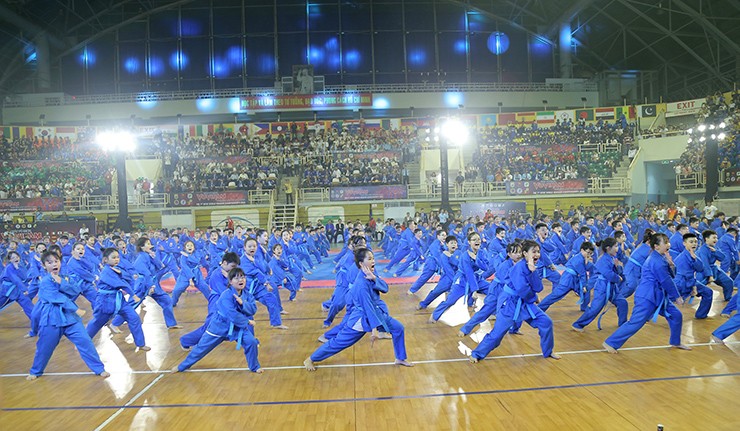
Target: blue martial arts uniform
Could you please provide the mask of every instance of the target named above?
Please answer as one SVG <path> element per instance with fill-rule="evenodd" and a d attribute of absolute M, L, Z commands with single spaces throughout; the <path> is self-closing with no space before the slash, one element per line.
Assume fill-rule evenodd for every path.
<path fill-rule="evenodd" d="M 594 267 L 592 262 L 587 262 L 580 252 L 569 259 L 566 265 L 559 284 L 554 287 L 553 291 L 540 302 L 539 307 L 546 312 L 550 306 L 564 298 L 571 291 L 576 293 L 580 298 L 578 303 L 582 312 L 587 310 L 590 300 L 590 291 L 588 287 L 588 274 L 592 272 Z"/>
<path fill-rule="evenodd" d="M 449 256 L 443 252 L 440 255 L 440 278 L 435 288 L 429 292 L 424 300 L 420 301 L 418 308 L 421 309 L 425 309 L 438 297 L 442 294 L 450 290 L 458 271 L 461 252 L 457 250 Z"/>
<path fill-rule="evenodd" d="M 141 347 L 146 345 L 140 317 L 134 310 L 130 303 L 124 300 L 123 295 L 124 290 L 129 296 L 134 294 L 129 284 L 124 278 L 123 272 L 106 265 L 101 272 L 98 287 L 98 291 L 92 319 L 88 323 L 86 329 L 90 338 L 93 338 L 106 323 L 113 317 L 117 315 L 121 316 L 123 320 L 127 321 L 136 346 Z"/>
<path fill-rule="evenodd" d="M 59 284 L 50 275 L 46 275 L 40 283 L 37 317 L 35 332 L 39 334 L 33 364 L 30 370 L 30 374 L 36 376 L 42 375 L 63 334 L 74 344 L 81 357 L 88 367 L 96 374 L 100 374 L 105 371 L 104 366 L 98 354 L 90 337 L 86 331 L 81 319 L 76 313 L 78 306 L 72 301 L 71 297 L 77 294 L 77 289 L 64 277 Z"/>
<path fill-rule="evenodd" d="M 27 288 L 24 282 L 25 276 L 25 270 L 21 264 L 17 268 L 13 263 L 9 263 L 2 271 L 2 275 L 0 275 L 0 311 L 4 309 L 14 302 L 17 302 L 29 319 L 32 320 L 32 311 L 34 306 L 31 300 L 27 294 Z"/>
<path fill-rule="evenodd" d="M 732 316 L 728 321 L 724 323 L 711 334 L 721 340 L 723 340 L 731 335 L 740 329 L 740 312 Z M 736 309 L 740 308 L 740 295 L 736 294 L 731 301 L 735 303 L 733 308 Z"/>
<path fill-rule="evenodd" d="M 265 305 L 267 309 L 271 326 L 278 326 L 282 325 L 282 318 L 280 312 L 280 307 L 275 296 L 271 292 L 267 290 L 266 284 L 268 281 L 268 276 L 269 268 L 267 262 L 256 259 L 253 261 L 246 256 L 241 261 L 240 267 L 243 269 L 247 277 L 247 288 L 249 293 L 258 301 Z M 272 286 L 274 290 L 277 287 Z"/>
<path fill-rule="evenodd" d="M 640 283 L 635 293 L 635 303 L 629 321 L 622 325 L 604 342 L 615 349 L 621 348 L 627 340 L 642 328 L 647 321 L 659 314 L 665 317 L 669 324 L 670 330 L 670 344 L 676 346 L 681 344 L 682 315 L 679 309 L 672 303 L 679 298 L 679 293 L 673 281 L 673 274 L 665 257 L 656 252 L 652 252 L 644 262 Z"/>
<path fill-rule="evenodd" d="M 616 308 L 618 319 L 618 325 L 620 326 L 627 320 L 628 308 L 627 302 L 620 292 L 620 284 L 623 280 L 621 276 L 622 272 L 622 268 L 615 265 L 614 261 L 615 257 L 604 253 L 598 260 L 593 268 L 592 277 L 595 281 L 593 292 L 593 298 L 590 305 L 578 320 L 573 323 L 573 328 L 582 329 L 598 317 L 608 301 L 612 303 Z"/>
<path fill-rule="evenodd" d="M 424 268 L 422 272 L 415 282 L 410 287 L 409 291 L 413 293 L 417 292 L 435 273 L 440 271 L 440 256 L 445 247 L 440 241 L 435 238 L 435 239 L 427 249 L 427 255 L 424 264 Z"/>
<path fill-rule="evenodd" d="M 473 299 L 472 294 L 475 292 L 487 292 L 489 284 L 486 279 L 492 274 L 495 269 L 490 269 L 484 251 L 480 249 L 474 260 L 468 252 L 463 252 L 460 258 L 459 268 L 450 291 L 445 301 L 438 305 L 431 316 L 434 321 L 438 321 L 444 313 L 458 301 L 461 297 L 465 297 L 469 306 L 473 305 Z"/>
<path fill-rule="evenodd" d="M 254 327 L 249 324 L 257 310 L 254 298 L 245 288 L 240 294 L 233 286 L 223 291 L 216 302 L 216 310 L 207 328 L 198 343 L 178 367 L 181 372 L 187 370 L 224 341 L 237 341 L 236 349 L 244 348 L 245 357 L 250 371 L 255 372 L 261 368 L 258 358 L 258 341 L 254 334 Z M 242 305 L 238 302 L 235 295 L 242 300 Z"/>
<path fill-rule="evenodd" d="M 207 329 L 216 311 L 217 305 L 216 305 L 221 293 L 228 289 L 229 285 L 229 282 L 227 277 L 219 267 L 219 271 L 213 273 L 209 280 L 210 294 L 208 298 L 207 315 L 203 325 L 187 334 L 183 335 L 180 339 L 181 346 L 185 349 L 191 348 L 197 344 Z"/>
<path fill-rule="evenodd" d="M 200 262 L 201 260 L 198 251 L 188 255 L 183 251 L 180 256 L 180 271 L 178 276 L 172 294 L 172 306 L 176 307 L 180 297 L 186 290 L 192 281 L 193 285 L 207 298 L 211 294 L 201 271 Z"/>
<path fill-rule="evenodd" d="M 543 291 L 542 280 L 536 270 L 531 272 L 526 262 L 523 258 L 509 271 L 510 285 L 504 286 L 503 291 L 498 300 L 499 308 L 493 329 L 486 335 L 472 352 L 471 356 L 479 360 L 484 358 L 501 343 L 502 339 L 512 326 L 526 322 L 531 326 L 538 329 L 543 357 L 551 357 L 554 345 L 553 324 L 549 316 L 536 305 L 537 293 Z"/>
<path fill-rule="evenodd" d="M 621 293 L 624 298 L 627 298 L 633 295 L 639 283 L 643 264 L 652 250 L 649 244 L 641 243 L 630 256 L 624 268 L 625 283 L 623 285 Z"/>
<path fill-rule="evenodd" d="M 705 285 L 696 280 L 696 272 L 702 272 L 703 266 L 701 259 L 692 257 L 688 250 L 684 250 L 674 261 L 676 274 L 674 278 L 674 282 L 679 293 L 684 300 L 688 302 L 695 286 L 697 292 L 697 296 L 702 299 L 695 314 L 695 318 L 700 319 L 706 318 L 711 308 L 713 295 L 713 291 Z"/>

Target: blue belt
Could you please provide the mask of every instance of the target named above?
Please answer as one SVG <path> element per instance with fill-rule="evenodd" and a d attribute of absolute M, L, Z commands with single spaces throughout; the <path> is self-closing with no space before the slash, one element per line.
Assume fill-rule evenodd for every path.
<path fill-rule="evenodd" d="M 535 317 L 535 313 L 530 309 L 530 304 L 524 304 L 522 298 L 508 285 L 504 285 L 503 292 L 510 296 L 513 296 L 517 298 L 517 302 L 515 308 L 514 315 L 513 317 L 514 321 L 518 321 L 519 316 L 523 305 L 524 307 L 532 319 L 536 318 Z"/>
<path fill-rule="evenodd" d="M 123 296 L 121 290 L 115 290 L 99 289 L 97 294 L 109 294 L 116 295 L 115 302 L 115 309 L 114 314 L 116 314 L 121 310 Z"/>
<path fill-rule="evenodd" d="M 564 272 L 566 272 L 576 277 L 578 281 L 579 288 L 578 290 L 579 300 L 576 305 L 580 305 L 586 302 L 585 294 L 582 281 L 579 275 L 576 271 L 571 268 L 567 267 L 565 267 Z"/>
<path fill-rule="evenodd" d="M 630 256 L 628 260 L 639 267 L 640 268 L 642 268 L 642 264 L 635 260 L 635 259 L 631 257 Z"/>
<path fill-rule="evenodd" d="M 663 310 L 666 318 L 670 317 L 670 313 L 667 311 L 667 307 L 670 302 L 668 296 L 664 294 L 664 297 L 662 302 L 657 308 L 653 315 L 651 320 L 656 323 L 660 311 Z"/>
<path fill-rule="evenodd" d="M 603 275 L 599 275 L 597 280 L 605 281 L 607 283 L 606 290 L 606 301 L 603 308 L 602 307 L 603 312 L 600 311 L 600 314 L 597 321 L 597 328 L 601 331 L 601 320 L 608 310 L 607 305 L 611 298 L 612 285 L 613 283 L 608 281 Z"/>
<path fill-rule="evenodd" d="M 229 322 L 229 327 L 228 336 L 231 340 L 234 332 L 235 327 L 234 323 L 229 320 L 225 315 L 218 311 L 217 313 L 220 317 Z M 237 332 L 237 339 L 236 350 L 240 350 L 242 346 L 241 344 L 244 328 L 239 328 Z"/>

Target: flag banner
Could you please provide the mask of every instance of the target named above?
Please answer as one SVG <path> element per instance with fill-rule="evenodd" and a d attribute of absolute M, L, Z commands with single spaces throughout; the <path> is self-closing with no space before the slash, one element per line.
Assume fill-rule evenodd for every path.
<path fill-rule="evenodd" d="M 171 200 L 172 206 L 180 206 L 184 207 L 195 206 L 209 206 L 232 205 L 243 205 L 248 203 L 248 191 L 230 190 L 232 191 L 210 192 L 172 193 Z"/>
<path fill-rule="evenodd" d="M 343 187 L 330 187 L 330 201 L 336 201 L 365 200 L 380 200 L 403 199 L 407 199 L 407 187 L 403 185 L 386 185 L 382 186 Z"/>
<path fill-rule="evenodd" d="M 515 123 L 517 121 L 516 114 L 512 113 L 501 113 L 503 114 L 498 114 L 498 125 L 503 126 L 507 125 L 511 123 Z"/>
<path fill-rule="evenodd" d="M 562 122 L 575 121 L 575 114 L 573 110 L 561 110 L 559 111 L 555 111 L 555 113 L 556 119 L 561 121 Z"/>
<path fill-rule="evenodd" d="M 614 108 L 596 108 L 595 113 L 596 120 L 597 119 L 607 120 L 611 120 L 615 119 L 615 113 Z"/>
<path fill-rule="evenodd" d="M 545 111 L 543 112 L 537 112 L 536 116 L 536 120 L 538 124 L 551 124 L 555 123 L 555 113 L 552 111 Z"/>
<path fill-rule="evenodd" d="M 551 181 L 507 181 L 506 188 L 507 195 L 563 194 L 584 193 L 587 191 L 587 180 L 583 179 L 571 179 L 573 180 Z"/>
<path fill-rule="evenodd" d="M 497 125 L 497 115 L 495 114 L 483 114 L 478 116 L 478 126 L 481 127 L 492 127 Z"/>
<path fill-rule="evenodd" d="M 649 117 L 655 117 L 657 116 L 657 112 L 656 105 L 642 105 L 640 110 L 641 116 L 642 117 L 644 118 Z"/>
<path fill-rule="evenodd" d="M 575 111 L 576 117 L 578 120 L 593 121 L 594 119 L 594 110 L 592 109 L 579 109 Z"/>
<path fill-rule="evenodd" d="M 516 122 L 521 123 L 531 123 L 535 121 L 536 115 L 534 112 L 525 112 L 521 113 L 516 113 Z"/>

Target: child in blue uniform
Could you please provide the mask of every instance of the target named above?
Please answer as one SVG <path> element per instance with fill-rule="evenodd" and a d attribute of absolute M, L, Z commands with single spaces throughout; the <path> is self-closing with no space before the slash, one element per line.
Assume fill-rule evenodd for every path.
<path fill-rule="evenodd" d="M 639 283 L 642 267 L 645 261 L 652 250 L 649 244 L 654 232 L 652 229 L 648 228 L 644 232 L 642 236 L 642 242 L 630 255 L 624 269 L 625 282 L 623 285 L 621 292 L 623 297 L 627 298 L 633 295 Z"/>
<path fill-rule="evenodd" d="M 260 259 L 255 258 L 258 245 L 257 240 L 253 238 L 249 238 L 245 241 L 244 248 L 244 256 L 241 260 L 240 266 L 247 276 L 249 293 L 258 301 L 266 306 L 270 320 L 271 327 L 278 329 L 289 329 L 282 322 L 280 306 L 277 301 L 272 291 L 275 287 L 270 284 L 268 277 L 269 270 L 268 263 Z"/>
<path fill-rule="evenodd" d="M 562 299 L 571 291 L 577 294 L 580 298 L 578 302 L 582 311 L 586 311 L 590 302 L 588 284 L 588 274 L 593 271 L 593 256 L 595 249 L 591 242 L 583 242 L 580 247 L 579 253 L 576 254 L 566 263 L 564 272 L 561 277 L 560 283 L 555 287 L 551 293 L 540 302 L 539 307 L 545 312 L 554 304 Z"/>
<path fill-rule="evenodd" d="M 204 323 L 199 328 L 184 335 L 180 339 L 180 345 L 183 350 L 188 350 L 197 344 L 208 327 L 217 309 L 217 302 L 222 292 L 228 289 L 229 285 L 228 275 L 230 271 L 238 267 L 240 262 L 238 255 L 233 252 L 227 252 L 224 255 L 218 271 L 213 273 L 209 279 L 210 295 L 208 298 L 208 313 Z"/>
<path fill-rule="evenodd" d="M 711 308 L 713 295 L 713 291 L 709 288 L 696 280 L 696 272 L 701 273 L 704 268 L 701 260 L 697 257 L 696 252 L 698 244 L 698 240 L 695 234 L 687 232 L 684 236 L 683 244 L 685 249 L 674 259 L 676 275 L 674 278 L 674 282 L 681 296 L 685 302 L 694 296 L 700 297 L 701 301 L 695 314 L 695 318 L 700 319 L 706 318 Z"/>
<path fill-rule="evenodd" d="M 39 293 L 37 326 L 34 330 L 38 335 L 35 357 L 27 380 L 34 380 L 43 374 L 45 368 L 62 336 L 66 336 L 74 345 L 85 363 L 94 373 L 103 377 L 109 377 L 90 337 L 86 332 L 80 317 L 85 314 L 69 297 L 75 294 L 76 290 L 68 281 L 59 275 L 61 264 L 60 260 L 55 254 L 47 252 L 41 255 L 41 260 L 47 273 L 40 283 Z"/>
<path fill-rule="evenodd" d="M 254 334 L 254 315 L 257 309 L 254 297 L 245 288 L 247 284 L 247 279 L 243 270 L 237 267 L 228 273 L 229 287 L 221 293 L 216 303 L 216 311 L 197 345 L 192 350 L 181 364 L 172 369 L 173 372 L 183 372 L 191 367 L 224 341 L 237 341 L 237 350 L 243 347 L 249 370 L 259 374 L 263 373 L 258 357 L 258 341 Z"/>
<path fill-rule="evenodd" d="M 668 237 L 664 234 L 653 234 L 650 244 L 653 251 L 648 257 L 643 265 L 641 279 L 635 294 L 635 304 L 629 321 L 622 325 L 610 336 L 603 342 L 603 346 L 609 353 L 616 353 L 628 339 L 641 329 L 647 321 L 659 314 L 665 317 L 670 327 L 670 343 L 673 347 L 683 350 L 692 350 L 681 343 L 682 315 L 674 303 L 681 305 L 684 303 L 674 283 L 672 270 L 669 265 L 672 261 L 668 252 L 671 246 Z"/>
<path fill-rule="evenodd" d="M 86 329 L 90 338 L 94 337 L 104 325 L 108 323 L 112 317 L 119 315 L 128 322 L 137 350 L 148 351 L 152 349 L 146 345 L 140 317 L 134 310 L 130 303 L 124 300 L 123 291 L 132 297 L 134 303 L 139 303 L 139 298 L 135 295 L 120 269 L 116 268 L 120 258 L 118 251 L 114 247 L 103 250 L 103 259 L 104 267 L 101 271 L 93 317 L 88 323 Z"/>
<path fill-rule="evenodd" d="M 403 325 L 390 316 L 387 306 L 380 298 L 380 293 L 388 293 L 388 285 L 377 274 L 375 270 L 375 260 L 372 251 L 366 248 L 360 248 L 354 252 L 356 266 L 361 270 L 352 284 L 351 297 L 354 306 L 349 317 L 339 333 L 321 346 L 303 362 L 308 371 L 315 371 L 315 362 L 320 362 L 350 347 L 359 341 L 367 332 L 371 332 L 371 346 L 378 337 L 380 329 L 391 334 L 394 348 L 395 364 L 408 367 L 414 366 L 408 361 L 405 346 L 405 334 Z"/>
<path fill-rule="evenodd" d="M 476 363 L 485 357 L 500 344 L 505 335 L 513 325 L 526 322 L 531 326 L 538 329 L 542 353 L 545 358 L 560 359 L 560 356 L 553 352 L 554 343 L 552 319 L 537 306 L 537 294 L 543 290 L 541 277 L 537 274 L 537 262 L 540 257 L 540 247 L 535 241 L 525 240 L 522 244 L 523 258 L 509 271 L 510 285 L 504 287 L 503 292 L 499 298 L 499 308 L 496 321 L 493 328 L 470 354 L 469 358 L 472 363 Z"/>
<path fill-rule="evenodd" d="M 97 296 L 96 283 L 98 279 L 98 270 L 92 265 L 91 261 L 84 258 L 87 249 L 83 243 L 77 243 L 73 246 L 71 256 L 66 262 L 66 266 L 65 270 L 70 280 L 78 289 L 85 298 L 94 306 Z"/>
<path fill-rule="evenodd" d="M 723 340 L 727 338 L 731 335 L 736 332 L 740 329 L 740 312 L 738 312 L 727 321 L 717 328 L 712 334 L 712 341 L 719 343 L 724 344 Z M 740 295 L 736 294 L 731 301 L 735 301 L 735 309 L 740 309 Z"/>
<path fill-rule="evenodd" d="M 172 294 L 172 307 L 176 307 L 180 297 L 185 290 L 189 287 L 191 283 L 207 298 L 210 294 L 209 288 L 205 282 L 201 269 L 200 263 L 201 259 L 193 241 L 187 240 L 183 245 L 183 249 L 180 253 L 180 271 L 175 284 Z"/>
<path fill-rule="evenodd" d="M 587 310 L 583 314 L 572 326 L 575 331 L 582 332 L 585 327 L 598 317 L 608 301 L 615 305 L 618 317 L 618 325 L 622 325 L 627 320 L 628 304 L 620 292 L 620 285 L 623 280 L 623 263 L 616 258 L 619 245 L 614 237 L 606 237 L 601 243 L 602 255 L 594 266 L 592 276 L 595 280 L 593 299 Z"/>
<path fill-rule="evenodd" d="M 458 250 L 458 241 L 457 237 L 453 235 L 448 235 L 445 240 L 446 250 L 441 253 L 439 257 L 440 271 L 440 278 L 435 288 L 430 291 L 424 300 L 420 301 L 416 309 L 419 310 L 425 309 L 438 297 L 442 294 L 450 290 L 453 282 L 458 270 L 460 254 Z"/>
<path fill-rule="evenodd" d="M 26 284 L 24 283 L 25 275 L 25 270 L 21 264 L 21 258 L 19 253 L 15 251 L 11 251 L 7 253 L 7 265 L 2 271 L 2 275 L 0 275 L 0 311 L 14 302 L 17 302 L 29 319 L 33 319 L 31 315 L 34 306 L 28 295 Z"/>

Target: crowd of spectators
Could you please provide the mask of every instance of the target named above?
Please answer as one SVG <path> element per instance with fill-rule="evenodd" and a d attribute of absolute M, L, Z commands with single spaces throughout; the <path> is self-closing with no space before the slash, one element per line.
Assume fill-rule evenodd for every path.
<path fill-rule="evenodd" d="M 50 164 L 40 163 L 25 163 L 5 161 L 0 168 L 0 175 L 3 179 L 3 183 L 0 187 L 0 199 L 13 199 L 47 197 L 58 197 L 102 195 L 111 193 L 111 184 L 115 175 L 115 169 L 105 162 L 66 162 Z"/>
<path fill-rule="evenodd" d="M 693 126 L 688 143 L 675 168 L 676 175 L 680 178 L 685 178 L 697 173 L 705 172 L 705 152 L 707 139 L 711 139 L 712 134 L 718 137 L 721 132 L 726 137 L 718 142 L 719 169 L 723 170 L 740 168 L 740 141 L 737 136 L 740 129 L 740 96 L 739 92 L 734 92 L 728 102 L 722 93 L 718 92 L 714 95 L 708 96 L 696 118 L 696 122 Z M 705 126 L 705 130 L 698 130 L 701 125 Z"/>
<path fill-rule="evenodd" d="M 607 122 L 601 121 L 591 124 L 584 122 L 559 121 L 549 129 L 534 125 L 512 125 L 506 128 L 485 128 L 478 133 L 479 151 L 473 158 L 482 178 L 489 182 L 513 180 L 554 180 L 583 179 L 593 177 L 611 177 L 615 172 L 623 156 L 627 154 L 633 142 L 634 124 L 628 124 L 624 121 Z"/>

